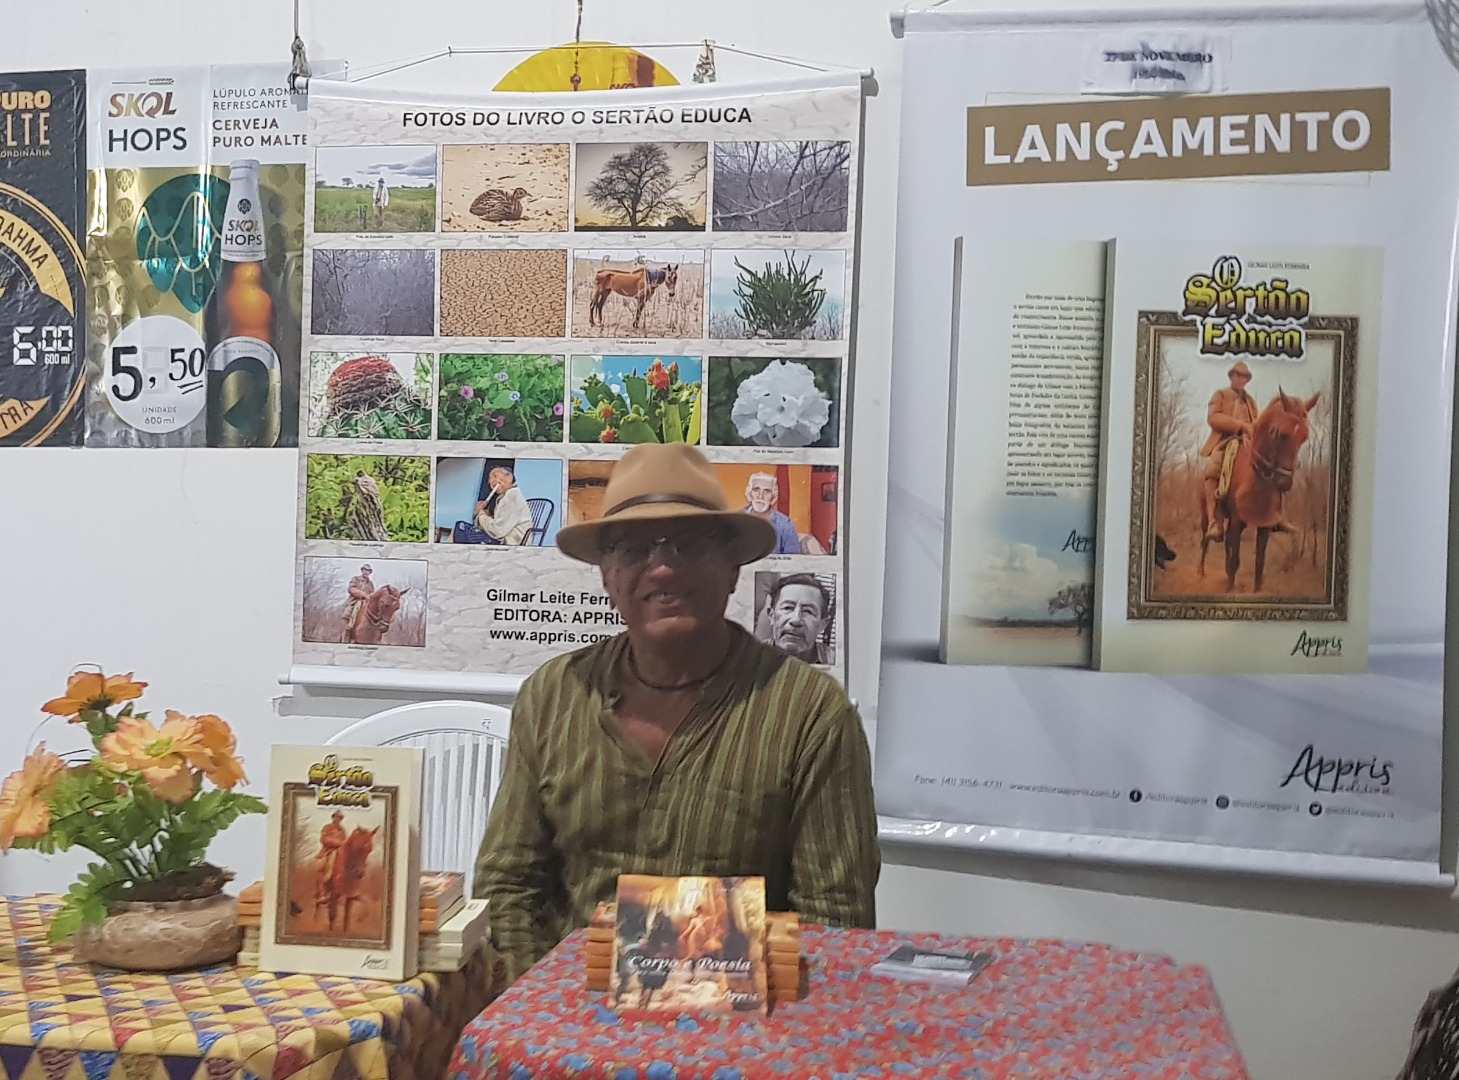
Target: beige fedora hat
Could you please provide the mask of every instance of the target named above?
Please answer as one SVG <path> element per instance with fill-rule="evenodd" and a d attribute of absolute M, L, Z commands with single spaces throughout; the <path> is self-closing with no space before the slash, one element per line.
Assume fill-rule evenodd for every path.
<path fill-rule="evenodd" d="M 617 462 L 604 491 L 602 518 L 561 528 L 556 538 L 559 549 L 571 558 L 596 565 L 601 561 L 600 538 L 604 530 L 619 522 L 677 521 L 684 518 L 716 519 L 733 533 L 730 554 L 738 566 L 752 563 L 773 551 L 778 540 L 774 529 L 766 519 L 731 508 L 712 465 L 698 449 L 683 443 L 635 445 Z"/>

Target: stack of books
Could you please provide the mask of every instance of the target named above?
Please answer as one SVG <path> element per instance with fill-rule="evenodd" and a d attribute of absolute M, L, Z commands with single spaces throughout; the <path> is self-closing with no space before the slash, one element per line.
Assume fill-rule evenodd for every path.
<path fill-rule="evenodd" d="M 770 912 L 766 914 L 767 969 L 770 1003 L 799 1000 L 803 996 L 805 987 L 805 965 L 800 951 L 798 914 L 793 912 Z M 597 907 L 587 930 L 587 986 L 590 991 L 608 991 L 611 983 L 614 944 L 617 927 L 616 903 L 603 901 Z"/>
<path fill-rule="evenodd" d="M 475 953 L 483 947 L 489 937 L 489 918 L 486 900 L 465 901 L 463 873 L 425 872 L 420 875 L 418 968 L 423 971 L 450 972 L 461 970 Z M 244 966 L 258 966 L 263 912 L 264 884 L 261 880 L 241 890 L 238 899 L 238 921 L 243 931 L 242 947 L 237 962 Z"/>

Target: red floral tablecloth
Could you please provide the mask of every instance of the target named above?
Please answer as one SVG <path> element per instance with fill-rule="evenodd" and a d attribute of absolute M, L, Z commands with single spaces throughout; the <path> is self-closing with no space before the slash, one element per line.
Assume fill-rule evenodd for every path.
<path fill-rule="evenodd" d="M 907 1076 L 993 1080 L 1005 1077 L 1180 1080 L 1248 1080 L 1207 971 L 1157 955 L 1126 952 L 1105 946 L 1041 940 L 957 939 L 929 935 L 805 928 L 801 939 L 811 975 L 805 1000 L 776 1006 L 767 1017 L 668 1016 L 661 1018 L 621 1017 L 607 1007 L 606 995 L 585 990 L 585 934 L 572 935 L 465 1029 L 447 1073 L 451 1080 L 541 1080 L 583 1076 L 612 1080 L 746 1080 L 763 1077 L 826 1080 Z M 901 942 L 938 950 L 993 950 L 997 956 L 969 989 L 877 978 L 866 969 Z"/>

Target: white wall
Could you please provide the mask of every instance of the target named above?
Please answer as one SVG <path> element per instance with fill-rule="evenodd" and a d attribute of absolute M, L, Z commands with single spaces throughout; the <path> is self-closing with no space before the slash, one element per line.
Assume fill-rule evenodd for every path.
<path fill-rule="evenodd" d="M 270 742 L 324 740 L 343 723 L 277 715 L 278 678 L 289 662 L 295 463 L 289 452 L 129 451 L 0 451 L 0 696 L 4 719 L 0 769 L 14 768 L 44 700 L 58 691 L 72 665 L 89 661 L 149 679 L 155 706 L 221 713 L 237 725 L 255 788 L 263 784 Z M 880 898 L 883 925 L 954 932 L 1069 937 L 1157 951 L 1209 966 L 1255 1080 L 1354 1080 L 1394 1074 L 1403 1058 L 1411 1022 L 1427 990 L 1459 965 L 1459 914 L 1446 896 L 1161 873 L 1096 870 L 1049 863 L 889 850 Z M 723 42 L 876 69 L 880 92 L 868 105 L 852 520 L 853 692 L 865 703 L 875 695 L 875 627 L 879 625 L 882 517 L 900 56 L 887 24 L 887 0 L 664 0 L 658 3 L 588 0 L 583 37 L 666 43 L 711 36 Z M 205 7 L 194 0 L 49 0 L 47 4 L 10 5 L 0 46 L 0 69 L 265 60 L 286 57 L 292 24 L 287 0 Z M 572 38 L 573 0 L 411 0 L 304 0 L 303 30 L 313 55 L 346 57 L 357 70 L 450 47 L 539 44 Z M 63 886 L 80 860 L 42 860 L 21 852 L 0 860 L 0 892 Z M 250 881 L 262 872 L 263 823 L 246 819 L 219 842 L 212 855 Z M 413 72 L 415 84 L 491 86 L 501 61 L 453 58 Z M 376 702 L 304 702 L 291 711 L 364 715 Z M 685 79 L 693 54 L 662 54 Z"/>

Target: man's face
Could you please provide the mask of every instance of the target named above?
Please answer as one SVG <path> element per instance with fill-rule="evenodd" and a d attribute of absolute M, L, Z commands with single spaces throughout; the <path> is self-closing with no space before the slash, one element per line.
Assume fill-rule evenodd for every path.
<path fill-rule="evenodd" d="M 811 655 L 823 628 L 825 617 L 821 592 L 817 588 L 802 584 L 790 584 L 782 589 L 771 611 L 772 643 L 781 650 L 797 656 Z"/>
<path fill-rule="evenodd" d="M 775 505 L 778 498 L 778 485 L 774 479 L 758 476 L 752 477 L 746 491 L 747 501 L 753 511 L 758 514 L 767 514 Z"/>
<path fill-rule="evenodd" d="M 1230 376 L 1230 382 L 1231 388 L 1239 392 L 1244 391 L 1250 380 L 1250 376 L 1239 372 L 1233 372 Z"/>
<path fill-rule="evenodd" d="M 603 581 L 610 599 L 634 635 L 666 643 L 681 641 L 709 632 L 722 622 L 727 603 L 738 579 L 738 568 L 728 553 L 727 539 L 718 527 L 700 522 L 669 523 L 661 522 L 617 525 L 607 537 L 609 550 L 600 563 Z"/>

